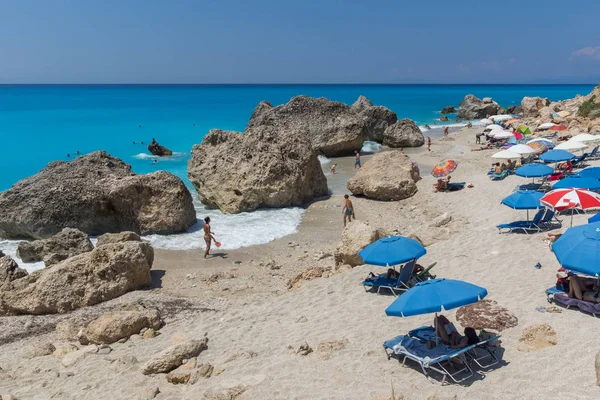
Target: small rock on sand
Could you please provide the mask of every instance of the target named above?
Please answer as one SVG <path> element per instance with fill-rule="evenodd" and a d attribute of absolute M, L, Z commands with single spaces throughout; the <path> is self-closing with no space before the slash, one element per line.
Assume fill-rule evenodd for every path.
<path fill-rule="evenodd" d="M 183 360 L 189 359 L 195 357 L 207 348 L 208 337 L 201 340 L 190 340 L 186 342 L 172 346 L 163 351 L 143 365 L 141 369 L 142 373 L 146 375 L 160 373 L 169 372 L 182 365 Z"/>
<path fill-rule="evenodd" d="M 304 343 L 304 344 L 300 346 L 296 352 L 296 354 L 303 356 L 305 356 L 313 352 L 312 348 L 306 343 Z"/>
<path fill-rule="evenodd" d="M 29 359 L 48 355 L 53 354 L 56 348 L 52 343 L 48 342 L 38 342 L 40 343 L 35 343 L 22 349 L 22 357 Z"/>
<path fill-rule="evenodd" d="M 445 213 L 441 215 L 432 220 L 430 224 L 431 227 L 439 227 L 447 225 L 452 219 L 452 216 L 447 213 Z"/>
<path fill-rule="evenodd" d="M 59 358 L 61 359 L 67 354 L 78 350 L 78 347 L 74 345 L 70 344 L 63 344 L 58 346 L 52 354 L 55 358 Z"/>
<path fill-rule="evenodd" d="M 157 387 L 151 387 L 143 390 L 138 395 L 136 399 L 139 400 L 151 400 L 155 398 L 160 392 L 159 388 Z"/>

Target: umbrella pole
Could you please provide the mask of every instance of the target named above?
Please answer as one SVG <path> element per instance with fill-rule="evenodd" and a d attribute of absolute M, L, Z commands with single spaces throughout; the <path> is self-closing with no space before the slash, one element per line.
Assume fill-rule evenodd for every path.
<path fill-rule="evenodd" d="M 571 218 L 571 227 L 573 227 L 573 220 L 574 208 L 572 209 Z"/>
<path fill-rule="evenodd" d="M 527 210 L 527 222 L 529 222 L 529 210 Z"/>

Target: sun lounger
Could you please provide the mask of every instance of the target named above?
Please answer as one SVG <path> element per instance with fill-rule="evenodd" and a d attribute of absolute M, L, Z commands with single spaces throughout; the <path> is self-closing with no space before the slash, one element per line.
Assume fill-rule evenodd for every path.
<path fill-rule="evenodd" d="M 559 133 L 555 132 L 552 134 L 547 134 L 542 136 L 543 138 L 548 139 L 553 139 L 557 137 Z"/>
<path fill-rule="evenodd" d="M 506 170 L 499 174 L 494 174 L 496 173 L 489 174 L 491 180 L 502 180 L 508 176 L 508 170 L 507 172 Z"/>
<path fill-rule="evenodd" d="M 419 273 L 412 275 L 415 280 L 415 281 L 420 282 L 431 279 L 435 279 L 435 275 L 432 275 L 430 272 L 432 269 L 437 263 L 438 262 L 435 262 L 429 265 L 429 266 Z"/>
<path fill-rule="evenodd" d="M 474 348 L 467 353 L 468 359 L 476 363 L 480 368 L 488 368 L 498 363 L 499 359 L 496 355 L 497 348 L 491 344 L 496 341 L 502 336 L 498 335 L 482 340 L 476 344 Z M 436 337 L 435 328 L 432 326 L 423 326 L 410 331 L 408 335 L 423 342 L 429 342 L 427 341 L 435 342 L 437 338 Z M 485 362 L 483 361 L 489 358 L 490 362 Z"/>
<path fill-rule="evenodd" d="M 473 371 L 470 366 L 467 357 L 467 352 L 473 349 L 475 345 L 460 349 L 453 349 L 444 345 L 438 345 L 428 350 L 427 344 L 424 342 L 406 335 L 401 335 L 384 342 L 384 349 L 389 359 L 396 355 L 401 363 L 405 365 L 407 359 L 412 360 L 419 364 L 424 375 L 429 379 L 429 372 L 434 371 L 442 375 L 442 383 L 443 385 L 448 377 L 457 384 L 473 376 Z M 451 362 L 452 361 L 457 361 L 457 363 Z M 450 369 L 454 370 L 452 373 Z"/>
<path fill-rule="evenodd" d="M 571 171 L 572 169 L 573 168 L 582 168 L 588 164 L 584 163 L 587 158 L 587 153 L 586 153 L 573 160 L 571 163 L 572 166 Z"/>
<path fill-rule="evenodd" d="M 596 317 L 600 317 L 600 303 L 594 303 L 569 297 L 568 294 L 554 286 L 546 290 L 547 297 L 549 302 L 553 302 L 557 304 L 561 305 L 569 309 L 572 307 L 577 307 L 582 311 L 591 314 Z"/>
<path fill-rule="evenodd" d="M 535 232 L 539 232 L 544 229 L 540 226 L 546 213 L 546 209 L 540 209 L 534 217 L 532 221 L 517 221 L 505 224 L 496 225 L 499 230 L 499 233 L 507 233 L 515 231 L 522 231 L 528 233 L 531 231 Z"/>
<path fill-rule="evenodd" d="M 366 291 L 376 289 L 376 293 L 379 294 L 382 288 L 390 290 L 395 296 L 409 289 L 412 285 L 413 273 L 416 262 L 416 260 L 412 260 L 404 265 L 400 271 L 398 278 L 387 278 L 387 272 L 376 276 L 369 277 L 363 281 L 363 285 Z"/>
<path fill-rule="evenodd" d="M 584 153 L 585 156 L 590 160 L 594 160 L 600 158 L 600 154 L 598 152 L 600 146 L 596 146 L 592 151 L 588 153 Z"/>

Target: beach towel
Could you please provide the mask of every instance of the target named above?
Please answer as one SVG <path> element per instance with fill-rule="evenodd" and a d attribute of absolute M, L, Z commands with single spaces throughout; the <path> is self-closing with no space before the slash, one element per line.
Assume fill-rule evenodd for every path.
<path fill-rule="evenodd" d="M 455 350 L 443 344 L 440 344 L 428 350 L 427 343 L 407 336 L 399 343 L 394 346 L 393 349 L 396 354 L 401 354 L 408 353 L 420 359 L 426 365 L 440 357 L 446 356 Z"/>
<path fill-rule="evenodd" d="M 572 307 L 574 306 L 585 312 L 596 315 L 600 315 L 600 303 L 593 303 L 569 297 L 566 293 L 556 293 L 552 296 L 554 301 L 563 305 Z"/>

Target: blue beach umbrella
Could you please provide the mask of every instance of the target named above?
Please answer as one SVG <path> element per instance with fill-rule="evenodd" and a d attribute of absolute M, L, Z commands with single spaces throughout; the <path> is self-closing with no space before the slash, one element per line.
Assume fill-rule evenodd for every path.
<path fill-rule="evenodd" d="M 565 150 L 551 150 L 539 156 L 539 160 L 540 159 L 545 162 L 551 162 L 549 163 L 558 162 L 569 161 L 576 157 L 575 155 Z"/>
<path fill-rule="evenodd" d="M 553 185 L 553 189 L 577 188 L 591 190 L 591 191 L 600 190 L 600 180 L 592 178 L 578 176 L 576 175 L 561 180 Z"/>
<path fill-rule="evenodd" d="M 588 219 L 588 223 L 591 223 L 600 222 L 600 213 L 597 214 L 593 216 Z"/>
<path fill-rule="evenodd" d="M 413 259 L 417 259 L 426 254 L 426 249 L 417 241 L 406 237 L 398 236 L 391 236 L 382 238 L 366 247 L 358 253 L 366 264 L 381 266 L 392 266 L 401 264 L 409 261 Z"/>
<path fill-rule="evenodd" d="M 577 272 L 592 276 L 600 277 L 600 222 L 593 223 L 569 228 L 557 241 L 553 243 L 552 249 L 559 262 L 564 268 Z"/>
<path fill-rule="evenodd" d="M 589 178 L 600 179 L 600 167 L 589 167 L 584 169 L 577 173 L 577 177 L 578 176 Z"/>
<path fill-rule="evenodd" d="M 548 176 L 553 173 L 553 168 L 544 164 L 538 163 L 531 163 L 522 166 L 515 170 L 515 174 L 518 176 L 528 178 L 532 178 Z"/>
<path fill-rule="evenodd" d="M 405 317 L 440 312 L 443 310 L 448 310 L 475 303 L 483 298 L 488 294 L 486 289 L 464 281 L 439 278 L 418 283 L 395 300 L 385 311 L 388 316 Z"/>
<path fill-rule="evenodd" d="M 544 193 L 532 190 L 519 190 L 504 198 L 501 203 L 511 208 L 518 210 L 526 210 L 542 208 L 543 207 L 540 203 L 540 199 L 543 197 Z"/>

